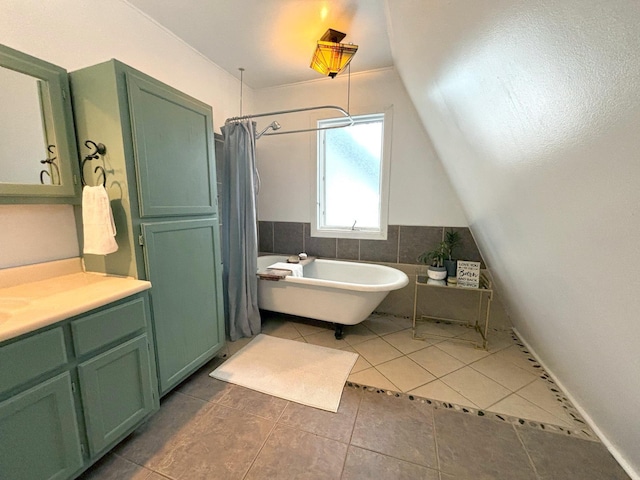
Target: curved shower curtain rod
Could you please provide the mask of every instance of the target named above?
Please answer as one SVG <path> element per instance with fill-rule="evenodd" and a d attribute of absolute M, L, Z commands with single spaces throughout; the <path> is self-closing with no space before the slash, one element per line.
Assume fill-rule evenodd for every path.
<path fill-rule="evenodd" d="M 327 127 L 319 128 L 297 129 L 299 130 L 275 131 L 268 133 L 262 132 L 257 138 L 262 135 L 266 136 L 287 134 L 292 133 L 298 133 L 316 131 L 347 127 L 353 125 L 354 121 L 348 112 L 341 107 L 330 105 L 323 105 L 321 106 L 309 107 L 294 109 L 270 112 L 228 118 L 225 122 L 225 124 L 245 120 L 262 117 L 316 110 L 329 109 L 336 110 L 343 114 L 349 120 L 349 124 Z"/>

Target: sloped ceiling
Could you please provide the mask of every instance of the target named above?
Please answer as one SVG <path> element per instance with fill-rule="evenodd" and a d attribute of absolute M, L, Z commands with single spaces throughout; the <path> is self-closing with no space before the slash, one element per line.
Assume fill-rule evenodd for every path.
<path fill-rule="evenodd" d="M 395 65 L 463 205 L 475 237 L 498 282 L 498 291 L 507 301 L 516 330 L 592 422 L 620 463 L 640 479 L 640 429 L 636 428 L 640 406 L 640 364 L 638 360 L 640 277 L 634 273 L 640 263 L 640 192 L 638 188 L 640 139 L 640 96 L 637 89 L 640 84 L 640 9 L 636 0 L 564 0 L 556 3 L 543 0 L 389 1 L 390 31 Z M 597 270 L 615 257 L 623 258 L 621 270 L 612 269 L 611 278 Z"/>
<path fill-rule="evenodd" d="M 351 64 L 352 73 L 387 67 L 393 65 L 386 27 L 385 0 L 208 0 L 183 0 L 176 2 L 149 0 L 127 0 L 130 4 L 190 45 L 206 57 L 236 77 L 240 78 L 239 67 L 245 68 L 243 79 L 250 88 L 260 88 L 299 82 L 318 78 L 320 74 L 310 69 L 309 65 L 316 43 L 329 27 L 347 34 L 343 42 L 359 45 L 359 49 Z"/>

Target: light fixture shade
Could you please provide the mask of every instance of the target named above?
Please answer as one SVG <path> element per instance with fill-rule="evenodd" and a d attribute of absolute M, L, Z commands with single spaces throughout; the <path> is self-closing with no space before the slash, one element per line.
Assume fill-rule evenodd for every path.
<path fill-rule="evenodd" d="M 323 75 L 327 75 L 333 78 L 345 68 L 349 64 L 357 50 L 359 46 L 351 44 L 344 44 L 328 41 L 321 40 L 317 42 L 317 46 L 312 59 L 310 67 Z"/>

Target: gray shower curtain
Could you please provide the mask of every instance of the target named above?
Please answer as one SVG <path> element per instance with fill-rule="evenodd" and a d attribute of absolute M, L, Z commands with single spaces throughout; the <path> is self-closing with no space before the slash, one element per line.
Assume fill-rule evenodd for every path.
<path fill-rule="evenodd" d="M 232 341 L 260 333 L 261 323 L 258 307 L 257 286 L 257 231 L 256 220 L 257 172 L 255 154 L 255 123 L 250 121 L 227 123 L 221 130 L 224 138 L 223 155 L 222 190 L 222 238 L 223 278 L 226 297 L 225 308 L 225 315 L 227 322 L 227 330 Z"/>

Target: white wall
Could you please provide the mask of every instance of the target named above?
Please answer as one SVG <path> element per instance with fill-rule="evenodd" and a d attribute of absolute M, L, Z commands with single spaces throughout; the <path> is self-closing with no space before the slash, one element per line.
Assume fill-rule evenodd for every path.
<path fill-rule="evenodd" d="M 65 205 L 0 205 L 0 268 L 5 268 L 78 256 L 78 243 L 75 220 L 72 207 Z"/>
<path fill-rule="evenodd" d="M 386 107 L 393 105 L 393 124 L 389 204 L 389 224 L 409 225 L 466 226 L 467 222 L 464 213 L 421 122 L 399 77 L 392 68 L 351 75 L 350 110 L 352 114 L 381 112 Z M 261 180 L 258 207 L 259 220 L 310 222 L 315 200 L 313 195 L 316 170 L 315 132 L 261 137 L 257 142 L 257 159 Z M 318 80 L 278 87 L 255 90 L 255 113 L 259 113 L 328 104 L 347 108 L 348 77 L 345 73 L 333 79 L 322 77 Z M 342 116 L 338 111 L 325 111 L 256 119 L 259 131 L 276 118 L 282 126 L 282 131 L 315 127 L 318 114 L 325 117 Z"/>
<path fill-rule="evenodd" d="M 472 231 L 504 294 L 515 326 L 598 429 L 621 463 L 640 477 L 640 293 L 640 218 L 640 162 L 637 155 L 640 150 L 640 54 L 640 9 L 636 0 L 565 0 L 559 3 L 540 0 L 489 0 L 443 2 L 434 0 L 422 2 L 388 2 L 394 57 L 399 72 L 465 208 Z"/>
<path fill-rule="evenodd" d="M 0 43 L 58 65 L 70 71 L 116 58 L 212 106 L 214 114 L 214 126 L 217 132 L 226 118 L 239 114 L 240 84 L 238 80 L 209 61 L 125 2 L 118 0 L 85 1 L 79 0 L 58 0 L 52 3 L 33 0 L 3 0 L 0 10 Z M 23 226 L 12 233 L 2 233 L 0 268 L 78 255 L 77 241 L 74 250 L 67 235 L 59 235 L 58 228 L 71 228 L 67 221 L 62 226 L 42 221 L 30 206 L 5 206 L 2 215 L 10 215 L 13 221 Z M 48 242 L 47 255 L 40 249 L 19 253 L 9 249 L 7 245 L 29 244 L 29 240 L 21 236 L 27 230 L 32 238 L 52 238 L 57 240 Z M 72 207 L 63 205 L 48 208 L 67 218 L 72 215 Z M 252 90 L 244 86 L 244 108 L 251 108 Z"/>

